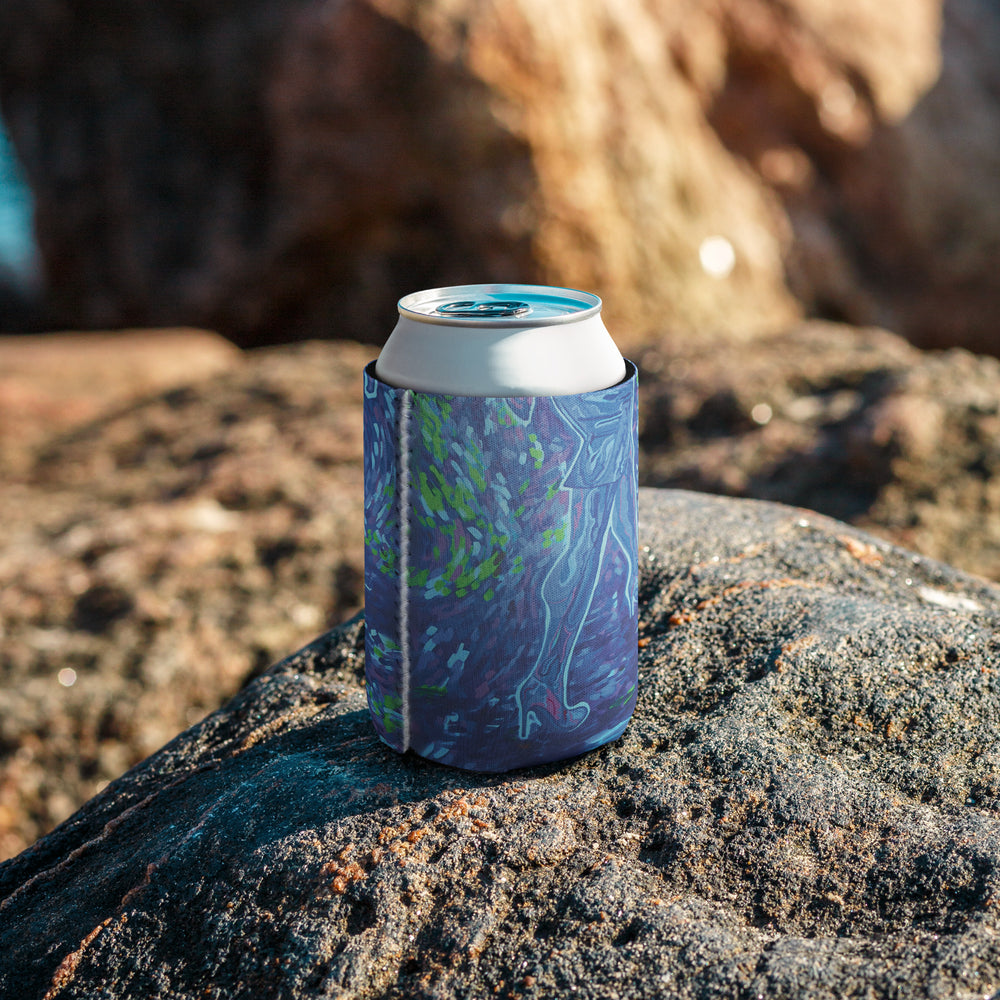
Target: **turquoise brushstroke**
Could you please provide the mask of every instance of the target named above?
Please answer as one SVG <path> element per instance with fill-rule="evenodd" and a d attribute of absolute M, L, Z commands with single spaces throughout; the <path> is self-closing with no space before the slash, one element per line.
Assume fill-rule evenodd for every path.
<path fill-rule="evenodd" d="M 29 279 L 36 275 L 38 267 L 38 255 L 33 228 L 33 199 L 23 170 L 17 159 L 5 129 L 0 123 L 0 269 L 7 269 L 22 278 Z"/>

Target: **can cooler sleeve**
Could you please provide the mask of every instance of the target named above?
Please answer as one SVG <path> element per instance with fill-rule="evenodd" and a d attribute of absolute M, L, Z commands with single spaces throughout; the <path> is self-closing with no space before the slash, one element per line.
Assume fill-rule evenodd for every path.
<path fill-rule="evenodd" d="M 637 685 L 637 372 L 629 361 L 625 379 L 611 388 L 573 395 L 545 397 L 475 397 L 428 393 L 390 386 L 376 377 L 373 362 L 364 372 L 364 436 L 366 643 L 366 683 L 371 718 L 380 738 L 391 747 L 462 769 L 496 772 L 569 758 L 619 737 L 634 710 Z"/>

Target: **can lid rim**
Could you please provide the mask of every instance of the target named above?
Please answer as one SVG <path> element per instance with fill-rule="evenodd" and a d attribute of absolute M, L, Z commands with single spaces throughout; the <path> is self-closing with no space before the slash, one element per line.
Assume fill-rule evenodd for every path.
<path fill-rule="evenodd" d="M 415 321 L 437 326 L 492 327 L 518 328 L 541 327 L 579 322 L 601 313 L 602 304 L 600 297 L 590 292 L 565 287 L 524 284 L 495 283 L 448 286 L 423 290 L 403 296 L 398 302 L 398 313 L 402 316 Z M 526 296 L 551 300 L 564 299 L 569 303 L 576 302 L 580 306 L 563 313 L 533 316 L 529 313 L 504 316 L 495 314 L 473 315 L 448 314 L 434 311 L 420 311 L 419 306 L 452 298 L 513 298 Z"/>

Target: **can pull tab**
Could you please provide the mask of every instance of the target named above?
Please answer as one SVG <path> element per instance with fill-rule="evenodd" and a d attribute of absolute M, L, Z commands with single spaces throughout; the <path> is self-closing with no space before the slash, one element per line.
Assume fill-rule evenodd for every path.
<path fill-rule="evenodd" d="M 436 312 L 450 316 L 485 318 L 511 317 L 525 315 L 531 307 L 525 302 L 513 300 L 486 300 L 482 301 L 468 300 L 460 300 L 447 303 L 437 307 Z"/>

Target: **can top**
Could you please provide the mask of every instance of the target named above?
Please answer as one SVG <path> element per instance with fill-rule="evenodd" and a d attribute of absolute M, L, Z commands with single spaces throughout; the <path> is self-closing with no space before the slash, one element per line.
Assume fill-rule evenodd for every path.
<path fill-rule="evenodd" d="M 445 325 L 528 328 L 576 322 L 597 314 L 601 311 L 601 298 L 591 293 L 572 289 L 522 284 L 478 284 L 446 287 L 421 291 L 404 296 L 397 304 L 400 315 L 420 322 Z"/>

